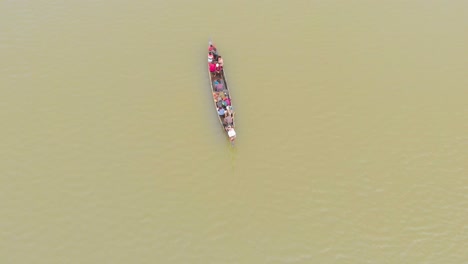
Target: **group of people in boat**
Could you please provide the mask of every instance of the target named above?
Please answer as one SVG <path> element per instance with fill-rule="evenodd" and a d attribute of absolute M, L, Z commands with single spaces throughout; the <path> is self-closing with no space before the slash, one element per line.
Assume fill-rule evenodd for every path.
<path fill-rule="evenodd" d="M 232 110 L 231 101 L 229 95 L 227 91 L 218 91 L 220 92 L 215 91 L 214 93 L 213 91 L 213 98 L 216 105 L 217 110 L 218 114 L 223 121 L 223 123 L 226 127 L 233 126 L 233 121 L 234 113 Z M 216 79 L 215 82 L 217 81 Z"/>
<path fill-rule="evenodd" d="M 222 74 L 223 66 L 223 61 L 222 57 L 218 55 L 215 45 L 210 44 L 208 51 L 208 61 L 212 84 L 213 90 L 213 98 L 217 108 L 218 114 L 223 123 L 225 130 L 226 130 L 231 141 L 235 140 L 236 134 L 234 128 L 234 112 L 232 111 L 231 100 Z"/>
<path fill-rule="evenodd" d="M 220 75 L 220 74 L 223 69 L 223 58 L 219 55 L 218 55 L 216 47 L 213 45 L 211 43 L 208 49 L 208 56 L 209 70 L 211 74 L 215 77 Z"/>

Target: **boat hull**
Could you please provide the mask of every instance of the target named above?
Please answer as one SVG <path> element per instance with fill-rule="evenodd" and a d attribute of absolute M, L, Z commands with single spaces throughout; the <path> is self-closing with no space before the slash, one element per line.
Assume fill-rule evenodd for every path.
<path fill-rule="evenodd" d="M 224 132 L 231 142 L 235 141 L 236 137 L 236 132 L 234 131 L 235 125 L 235 113 L 232 106 L 232 96 L 231 96 L 225 72 L 225 68 L 224 65 L 220 71 L 210 72 L 210 63 L 208 60 L 207 63 L 208 75 L 210 83 L 210 92 L 211 90 L 215 110 L 220 124 Z M 218 111 L 220 103 L 218 101 L 221 97 L 221 101 L 229 102 L 229 105 L 225 105 L 223 104 L 222 108 L 225 109 L 225 116 L 219 114 Z M 222 90 L 215 87 L 215 80 L 222 84 L 223 88 Z M 232 119 L 232 123 L 228 124 L 225 121 L 225 117 L 230 115 Z M 209 41 L 208 47 L 213 44 Z M 216 54 L 220 55 L 218 50 Z"/>

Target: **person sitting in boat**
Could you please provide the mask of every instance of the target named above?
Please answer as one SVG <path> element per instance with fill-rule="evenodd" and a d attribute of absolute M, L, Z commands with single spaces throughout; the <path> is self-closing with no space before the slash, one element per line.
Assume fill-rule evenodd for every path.
<path fill-rule="evenodd" d="M 217 74 L 221 74 L 220 73 L 222 69 L 222 68 L 219 63 L 216 63 L 215 68 Z"/>
<path fill-rule="evenodd" d="M 229 126 L 228 126 L 227 130 L 229 138 L 232 141 L 234 141 L 236 137 L 236 133 L 233 127 Z"/>
<path fill-rule="evenodd" d="M 214 61 L 214 54 L 211 52 L 209 52 L 208 55 L 208 62 L 211 63 Z"/>
<path fill-rule="evenodd" d="M 232 108 L 232 106 L 227 106 L 225 112 L 225 116 L 231 116 L 231 117 L 234 121 L 235 117 L 235 113 Z"/>
<path fill-rule="evenodd" d="M 223 101 L 224 101 L 226 106 L 231 106 L 231 102 L 229 97 L 225 97 Z"/>
<path fill-rule="evenodd" d="M 218 114 L 220 117 L 224 117 L 225 113 L 225 109 L 222 107 L 218 107 Z"/>
<path fill-rule="evenodd" d="M 223 60 L 221 56 L 218 56 L 217 62 L 221 68 L 222 70 L 222 68 L 224 64 L 223 65 Z"/>
<path fill-rule="evenodd" d="M 225 108 L 223 104 L 223 100 L 220 98 L 219 97 L 217 103 L 216 101 L 216 105 L 218 108 L 222 107 L 220 108 Z"/>
<path fill-rule="evenodd" d="M 213 63 L 209 63 L 209 69 L 210 73 L 215 73 L 216 67 L 217 66 Z"/>
<path fill-rule="evenodd" d="M 218 82 L 215 86 L 216 91 L 220 92 L 224 90 L 224 86 L 220 80 L 218 78 Z"/>
<path fill-rule="evenodd" d="M 228 113 L 227 112 L 223 122 L 225 126 L 229 126 L 228 127 L 233 125 L 233 120 L 232 116 Z"/>
<path fill-rule="evenodd" d="M 212 44 L 210 44 L 208 50 L 208 51 L 213 53 L 217 55 L 217 51 L 216 47 Z"/>

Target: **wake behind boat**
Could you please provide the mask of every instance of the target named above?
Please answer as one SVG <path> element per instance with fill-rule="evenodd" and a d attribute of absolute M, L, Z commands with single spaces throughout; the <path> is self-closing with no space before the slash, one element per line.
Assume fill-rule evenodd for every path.
<path fill-rule="evenodd" d="M 234 129 L 235 125 L 234 116 L 235 114 L 232 107 L 232 102 L 231 97 L 227 83 L 224 68 L 224 64 L 223 60 L 214 44 L 209 40 L 208 47 L 208 69 L 210 84 L 211 89 L 213 97 L 214 105 L 218 115 L 218 118 L 223 129 L 232 143 L 236 138 L 236 133 Z"/>

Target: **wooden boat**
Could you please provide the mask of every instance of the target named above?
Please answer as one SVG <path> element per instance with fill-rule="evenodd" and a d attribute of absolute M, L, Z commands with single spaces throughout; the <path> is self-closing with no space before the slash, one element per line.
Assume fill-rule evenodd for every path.
<path fill-rule="evenodd" d="M 236 139 L 235 124 L 234 116 L 235 114 L 232 107 L 232 99 L 226 77 L 224 67 L 220 68 L 216 67 L 217 71 L 211 72 L 210 69 L 210 64 L 212 63 L 216 64 L 216 60 L 217 56 L 221 56 L 215 46 L 214 50 L 216 54 L 211 63 L 208 57 L 208 72 L 210 83 L 211 91 L 213 98 L 214 106 L 217 113 L 220 124 L 223 129 L 231 142 L 232 142 Z M 231 116 L 232 119 L 232 123 L 228 124 L 224 121 L 229 121 L 229 119 L 225 120 L 226 116 Z M 220 115 L 220 107 L 224 109 L 225 115 Z M 208 47 L 210 51 L 210 46 L 214 44 L 209 40 Z M 221 86 L 217 84 L 221 82 Z M 221 100 L 221 103 L 218 101 Z"/>

